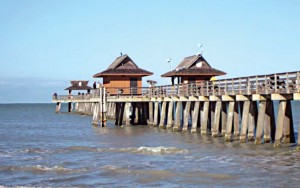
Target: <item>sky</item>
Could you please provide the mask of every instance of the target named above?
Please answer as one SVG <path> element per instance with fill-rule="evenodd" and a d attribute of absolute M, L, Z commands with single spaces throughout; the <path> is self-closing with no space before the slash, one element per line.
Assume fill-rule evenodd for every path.
<path fill-rule="evenodd" d="M 0 0 L 0 103 L 49 103 L 54 92 L 65 94 L 64 88 L 70 85 L 69 80 L 90 80 L 90 85 L 95 81 L 101 81 L 91 76 L 106 69 L 121 52 L 130 56 L 139 67 L 155 73 L 149 77 L 144 77 L 144 81 L 150 79 L 158 81 L 158 85 L 170 84 L 170 79 L 159 76 L 170 70 L 170 66 L 165 59 L 172 58 L 171 65 L 174 69 L 183 58 L 200 53 L 197 44 L 203 44 L 203 56 L 210 64 L 214 68 L 224 71 L 228 74 L 219 78 L 228 78 L 294 71 L 300 70 L 300 1 L 294 0 L 183 0 L 44 0 Z"/>

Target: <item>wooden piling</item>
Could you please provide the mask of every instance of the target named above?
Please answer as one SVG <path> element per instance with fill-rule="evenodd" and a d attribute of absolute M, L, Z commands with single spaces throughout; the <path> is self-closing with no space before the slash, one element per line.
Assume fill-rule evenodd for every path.
<path fill-rule="evenodd" d="M 239 138 L 240 131 L 239 124 L 239 102 L 235 102 L 234 107 L 234 115 L 233 119 L 234 117 L 234 123 L 233 121 L 234 127 L 234 136 L 235 140 Z"/>
<path fill-rule="evenodd" d="M 232 127 L 233 123 L 234 111 L 235 103 L 234 101 L 230 101 L 229 103 L 227 116 L 226 127 L 225 141 L 231 141 L 232 133 Z"/>
<path fill-rule="evenodd" d="M 72 102 L 68 102 L 68 112 L 72 112 L 73 108 Z"/>
<path fill-rule="evenodd" d="M 298 129 L 298 137 L 297 146 L 297 150 L 300 150 L 300 124 L 299 122 Z"/>
<path fill-rule="evenodd" d="M 243 105 L 242 118 L 242 127 L 241 131 L 240 140 L 243 144 L 244 143 L 246 142 L 246 136 L 248 128 L 249 119 L 250 107 L 251 102 L 249 101 L 244 101 Z"/>
<path fill-rule="evenodd" d="M 203 106 L 201 110 L 201 134 L 204 135 L 208 133 L 207 129 L 208 123 L 208 117 L 209 113 L 208 115 L 209 109 L 209 101 L 205 101 L 204 103 L 203 101 Z"/>
<path fill-rule="evenodd" d="M 214 115 L 214 120 L 212 128 L 212 136 L 214 137 L 218 137 L 219 135 L 220 121 L 221 113 L 222 103 L 221 101 L 217 101 L 215 106 Z"/>
<path fill-rule="evenodd" d="M 153 125 L 153 121 L 154 123 L 153 118 L 154 118 L 153 115 L 153 103 L 151 100 L 149 103 L 149 116 L 148 125 Z"/>
<path fill-rule="evenodd" d="M 181 125 L 181 115 L 182 103 L 181 101 L 177 101 L 176 104 L 175 119 L 174 125 L 173 127 L 173 131 L 180 131 L 182 130 Z"/>
<path fill-rule="evenodd" d="M 133 107 L 133 111 L 134 109 L 133 114 L 133 123 L 131 124 L 136 125 L 137 125 L 140 120 L 139 119 L 139 104 L 136 102 L 132 103 L 134 104 Z"/>
<path fill-rule="evenodd" d="M 159 114 L 159 102 L 156 101 L 154 104 L 154 119 L 153 126 L 156 127 L 158 126 L 158 120 L 159 116 L 158 118 Z"/>
<path fill-rule="evenodd" d="M 165 128 L 165 122 L 166 114 L 166 110 L 167 102 L 165 101 L 162 102 L 161 112 L 160 119 L 159 128 Z"/>
<path fill-rule="evenodd" d="M 223 137 L 226 133 L 226 129 L 227 115 L 227 102 L 222 102 L 222 106 L 221 121 L 222 127 L 221 134 Z"/>
<path fill-rule="evenodd" d="M 149 110 L 148 105 L 150 103 L 142 103 L 143 110 L 142 114 L 143 112 L 143 123 L 141 124 L 146 125 L 147 125 L 147 121 L 149 116 L 148 114 L 149 114 L 148 108 Z"/>
<path fill-rule="evenodd" d="M 188 122 L 190 117 L 190 113 L 191 101 L 187 101 L 184 109 L 183 125 L 182 131 L 185 132 L 189 131 L 188 130 Z"/>
<path fill-rule="evenodd" d="M 121 105 L 121 103 L 120 102 L 116 102 L 115 105 L 116 106 L 115 111 L 115 125 L 119 125 L 120 118 L 119 120 L 120 117 Z"/>
<path fill-rule="evenodd" d="M 281 145 L 282 138 L 283 136 L 283 132 L 284 124 L 285 114 L 287 102 L 285 101 L 280 101 L 279 104 L 278 109 L 278 113 L 276 123 L 276 127 L 275 140 L 274 147 L 280 147 Z"/>
<path fill-rule="evenodd" d="M 174 102 L 172 101 L 171 100 L 168 104 L 168 114 L 167 125 L 167 129 L 169 129 L 173 127 L 173 108 Z"/>
<path fill-rule="evenodd" d="M 265 118 L 266 109 L 267 101 L 260 101 L 259 104 L 258 118 L 257 123 L 256 133 L 255 144 L 261 144 L 262 142 L 262 137 L 264 128 Z"/>
<path fill-rule="evenodd" d="M 131 118 L 130 120 L 131 113 L 130 109 L 131 105 L 128 101 L 127 103 L 126 101 L 124 109 L 125 117 L 126 121 L 125 119 L 125 125 L 128 126 L 131 124 Z"/>
<path fill-rule="evenodd" d="M 286 143 L 295 143 L 295 137 L 294 132 L 293 119 L 292 114 L 291 101 L 289 100 L 287 100 L 285 116 L 284 121 L 284 135 L 283 142 Z"/>
<path fill-rule="evenodd" d="M 199 132 L 198 123 L 199 125 L 198 121 L 199 123 L 199 118 L 200 102 L 198 101 L 196 101 L 194 105 L 194 108 L 192 116 L 192 127 L 191 131 L 192 133 L 196 133 Z"/>
<path fill-rule="evenodd" d="M 257 107 L 257 102 L 255 101 L 251 101 L 250 110 L 249 119 L 248 136 L 248 143 L 249 141 L 253 141 L 255 140 L 254 135 L 256 128 L 258 112 Z"/>
<path fill-rule="evenodd" d="M 275 118 L 274 112 L 273 101 L 269 100 L 267 102 L 265 117 L 264 126 L 264 142 L 266 143 L 270 143 L 268 142 L 274 141 L 275 131 Z"/>
<path fill-rule="evenodd" d="M 62 103 L 58 102 L 56 104 L 56 113 L 59 113 L 61 109 L 61 104 Z"/>
<path fill-rule="evenodd" d="M 125 107 L 125 102 L 121 102 L 120 105 L 119 121 L 119 124 L 117 125 L 122 126 L 123 122 Z"/>
<path fill-rule="evenodd" d="M 97 102 L 94 106 L 93 113 L 93 118 L 92 123 L 94 126 L 98 126 L 99 118 L 99 110 L 100 106 Z"/>

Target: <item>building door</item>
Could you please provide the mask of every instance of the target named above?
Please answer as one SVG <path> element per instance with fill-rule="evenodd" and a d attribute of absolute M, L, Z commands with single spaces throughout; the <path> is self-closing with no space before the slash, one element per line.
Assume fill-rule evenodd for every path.
<path fill-rule="evenodd" d="M 131 93 L 133 94 L 137 94 L 138 88 L 137 90 L 138 84 L 138 78 L 130 78 L 130 83 Z"/>
<path fill-rule="evenodd" d="M 196 77 L 190 77 L 189 80 L 189 92 L 193 94 L 193 96 L 196 92 Z"/>

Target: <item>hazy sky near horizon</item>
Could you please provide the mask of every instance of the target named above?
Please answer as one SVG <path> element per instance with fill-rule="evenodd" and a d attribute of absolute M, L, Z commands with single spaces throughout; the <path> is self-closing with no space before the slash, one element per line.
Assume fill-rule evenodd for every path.
<path fill-rule="evenodd" d="M 0 103 L 37 102 L 50 102 L 53 92 L 64 93 L 63 89 L 69 86 L 69 81 L 79 79 L 94 81 L 92 77 L 95 73 L 105 70 L 121 52 L 128 54 L 141 68 L 154 72 L 154 76 L 143 78 L 157 80 L 159 84 L 170 84 L 170 79 L 162 79 L 160 75 L 170 70 L 166 59 L 171 57 L 173 69 L 184 57 L 196 54 L 199 50 L 196 44 L 201 43 L 205 46 L 203 55 L 212 66 L 227 73 L 226 78 L 300 70 L 300 1 L 294 0 L 242 0 L 143 0 L 41 0 L 0 0 Z"/>

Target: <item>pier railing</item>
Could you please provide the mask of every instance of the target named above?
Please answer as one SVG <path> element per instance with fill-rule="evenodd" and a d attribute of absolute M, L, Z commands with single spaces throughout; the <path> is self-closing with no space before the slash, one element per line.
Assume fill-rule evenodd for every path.
<path fill-rule="evenodd" d="M 108 98 L 109 96 L 119 97 L 169 97 L 192 96 L 209 96 L 232 95 L 240 95 L 263 94 L 271 94 L 275 93 L 280 94 L 285 94 L 300 93 L 300 72 L 298 71 L 296 72 L 290 72 L 280 73 L 265 75 L 258 75 L 254 76 L 233 78 L 227 79 L 223 79 L 212 81 L 197 82 L 186 84 L 170 85 L 151 87 L 139 87 L 135 88 L 125 87 L 114 87 L 106 88 Z M 62 100 L 88 100 L 94 98 L 100 98 L 99 90 L 95 89 L 90 94 L 80 95 L 65 95 L 53 96 L 53 99 Z"/>
<path fill-rule="evenodd" d="M 176 97 L 185 96 L 205 96 L 236 95 L 266 94 L 270 94 L 274 93 L 283 94 L 300 93 L 300 72 L 288 72 L 286 73 L 281 73 L 266 75 L 259 75 L 255 76 L 224 79 L 213 81 L 196 82 L 187 84 L 172 85 L 164 86 L 160 86 L 152 88 L 148 88 L 143 94 L 152 97 L 171 97 L 178 96 Z"/>

